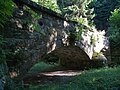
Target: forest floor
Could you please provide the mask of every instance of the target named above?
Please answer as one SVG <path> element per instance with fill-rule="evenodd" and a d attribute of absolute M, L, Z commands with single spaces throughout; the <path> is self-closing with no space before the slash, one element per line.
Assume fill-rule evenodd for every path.
<path fill-rule="evenodd" d="M 32 71 L 31 71 L 24 77 L 23 82 L 24 80 L 24 85 L 26 86 L 30 84 L 35 85 L 43 85 L 56 83 L 59 84 L 63 84 L 67 82 L 67 81 L 71 79 L 71 77 L 73 77 L 81 74 L 81 71 L 79 70 L 73 70 L 60 66 L 58 66 L 52 67 L 51 66 L 49 67 L 42 71 L 40 70 L 41 71 L 37 70 L 36 72 Z M 47 69 L 47 71 L 45 70 Z"/>
<path fill-rule="evenodd" d="M 120 66 L 115 67 L 101 68 L 97 69 L 83 70 L 85 71 L 79 70 L 73 70 L 57 65 L 53 65 L 47 64 L 43 62 L 39 62 L 31 68 L 27 75 L 23 78 L 25 88 L 21 90 L 120 90 Z"/>

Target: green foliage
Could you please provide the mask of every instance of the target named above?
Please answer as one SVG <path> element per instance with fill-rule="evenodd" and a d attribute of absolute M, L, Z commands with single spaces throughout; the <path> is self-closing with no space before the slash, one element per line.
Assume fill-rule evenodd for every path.
<path fill-rule="evenodd" d="M 3 27 L 3 23 L 4 25 L 6 18 L 7 20 L 7 17 L 11 15 L 11 13 L 13 6 L 12 7 L 13 3 L 12 0 L 1 0 L 0 3 L 0 27 Z"/>
<path fill-rule="evenodd" d="M 93 22 L 92 20 L 94 16 L 93 12 L 94 10 L 94 9 L 90 7 L 90 5 L 93 0 L 63 0 L 62 2 L 58 2 L 58 4 L 60 8 L 60 9 L 62 12 L 63 16 L 70 20 L 75 21 L 79 23 L 80 24 L 75 26 L 75 30 L 73 32 L 73 29 L 71 33 L 70 31 L 70 35 L 72 35 L 72 37 L 75 37 L 75 40 L 79 40 L 81 37 L 81 33 L 85 30 L 91 30 L 92 25 L 93 27 Z"/>
<path fill-rule="evenodd" d="M 88 22 L 89 20 L 91 24 L 91 19 L 95 16 L 91 13 L 93 13 L 93 9 L 91 9 L 90 10 L 89 5 L 92 1 L 93 0 L 71 0 L 73 1 L 69 0 L 65 0 L 64 2 L 63 0 L 63 6 L 61 6 L 59 5 L 63 14 L 64 14 L 64 16 L 71 20 L 76 21 L 82 24 L 87 24 L 85 23 L 89 24 L 88 23 L 86 20 L 87 18 Z"/>
<path fill-rule="evenodd" d="M 61 12 L 59 9 L 59 8 L 57 4 L 57 1 L 55 0 L 31 0 L 35 2 L 36 2 L 41 5 L 56 12 L 58 13 L 62 13 Z"/>
<path fill-rule="evenodd" d="M 119 43 L 120 37 L 120 7 L 119 9 L 115 9 L 113 13 L 112 11 L 112 14 L 109 19 L 110 28 L 109 26 L 108 31 L 107 35 L 108 35 L 110 40 L 112 44 L 116 44 Z"/>
<path fill-rule="evenodd" d="M 54 65 L 43 62 L 39 62 L 33 66 L 28 73 L 35 73 L 45 71 L 50 71 L 51 69 L 52 68 L 59 65 L 55 64 L 57 65 L 54 64 Z"/>
<path fill-rule="evenodd" d="M 109 24 L 108 25 L 108 20 L 111 14 L 111 10 L 112 11 L 120 4 L 119 0 L 94 0 L 94 1 L 91 5 L 92 8 L 93 6 L 95 15 L 94 22 L 96 26 L 98 28 L 96 29 L 105 30 L 108 28 Z"/>
<path fill-rule="evenodd" d="M 115 9 L 113 13 L 112 11 L 112 16 L 110 16 L 109 20 L 110 26 L 115 27 L 113 28 L 118 28 L 119 30 L 120 26 L 120 7 L 119 9 Z"/>
<path fill-rule="evenodd" d="M 76 26 L 76 40 L 79 40 L 81 37 L 82 31 L 85 29 L 81 26 Z"/>
<path fill-rule="evenodd" d="M 70 88 L 70 86 L 74 86 L 74 87 L 76 86 L 78 88 L 82 88 L 82 90 L 110 90 L 114 88 L 120 88 L 119 85 L 120 87 L 120 79 L 119 77 L 120 73 L 119 69 L 120 71 L 120 67 L 116 67 L 118 68 L 108 68 L 104 69 L 103 67 L 103 69 L 93 70 L 87 71 L 83 73 L 79 76 L 76 77 L 72 79 L 68 85 L 69 85 L 68 88 Z"/>

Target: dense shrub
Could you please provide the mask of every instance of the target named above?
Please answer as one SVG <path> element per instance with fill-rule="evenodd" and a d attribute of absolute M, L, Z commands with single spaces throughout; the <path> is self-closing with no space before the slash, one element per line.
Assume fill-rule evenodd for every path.
<path fill-rule="evenodd" d="M 93 0 L 95 1 L 91 4 L 91 8 L 93 5 L 95 15 L 94 19 L 94 23 L 95 23 L 97 29 L 102 30 L 106 30 L 109 26 L 108 20 L 111 14 L 111 11 L 115 11 L 114 10 L 119 4 L 119 0 Z"/>
<path fill-rule="evenodd" d="M 109 26 L 107 34 L 108 35 L 112 45 L 117 45 L 118 42 L 119 44 L 120 36 L 120 7 L 119 9 L 115 9 L 113 13 L 112 11 L 112 14 L 109 19 L 110 28 Z"/>

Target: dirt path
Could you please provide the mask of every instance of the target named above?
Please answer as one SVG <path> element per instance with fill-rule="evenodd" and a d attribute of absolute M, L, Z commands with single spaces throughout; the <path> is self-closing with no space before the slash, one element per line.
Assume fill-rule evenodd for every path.
<path fill-rule="evenodd" d="M 45 72 L 42 72 L 34 74 L 29 74 L 25 76 L 23 80 L 25 85 L 34 84 L 40 84 L 38 85 L 42 84 L 41 85 L 47 84 L 51 84 L 56 83 L 63 84 L 68 81 L 71 77 L 73 77 L 77 75 L 80 75 L 81 73 L 81 71 L 75 70 L 63 70 L 59 71 L 61 70 L 57 71 Z"/>

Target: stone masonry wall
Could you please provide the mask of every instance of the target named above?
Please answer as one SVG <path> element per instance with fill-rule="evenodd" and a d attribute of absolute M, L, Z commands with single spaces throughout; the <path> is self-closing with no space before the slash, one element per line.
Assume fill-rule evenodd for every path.
<path fill-rule="evenodd" d="M 7 57 L 8 60 L 7 61 L 9 67 L 11 67 L 13 66 L 17 68 L 13 69 L 9 69 L 14 71 L 10 71 L 12 72 L 17 73 L 13 75 L 11 72 L 11 77 L 15 77 L 22 74 L 24 75 L 32 65 L 36 63 L 41 57 L 47 53 L 49 53 L 55 49 L 59 47 L 64 46 L 69 44 L 68 42 L 69 30 L 73 30 L 74 28 L 74 24 L 70 23 L 68 23 L 65 21 L 57 19 L 53 17 L 48 16 L 44 14 L 40 13 L 42 16 L 42 18 L 41 18 L 35 22 L 33 22 L 33 20 L 30 13 L 24 10 L 23 10 L 16 8 L 15 8 L 13 12 L 13 16 L 9 19 L 3 33 L 6 40 L 6 44 L 5 47 L 7 50 L 8 48 L 10 52 Z M 30 26 L 34 23 L 36 23 L 36 24 L 39 28 L 39 31 L 33 30 L 34 29 Z"/>
<path fill-rule="evenodd" d="M 69 39 L 68 39 L 70 34 L 70 30 L 74 30 L 74 25 L 73 23 L 69 23 L 65 21 L 56 19 L 57 18 L 47 16 L 45 15 L 44 14 L 42 18 L 38 20 L 38 23 L 42 23 L 42 26 L 40 27 L 42 31 L 43 30 L 45 34 L 45 35 L 47 42 L 46 40 L 47 53 L 49 53 L 59 47 L 63 46 L 67 46 L 69 43 Z"/>
<path fill-rule="evenodd" d="M 16 8 L 15 7 L 13 14 L 13 15 L 9 20 L 7 23 L 7 27 L 6 25 L 4 32 L 4 36 L 6 40 L 6 44 L 5 48 L 9 49 L 10 53 L 7 57 L 8 66 L 13 66 L 19 69 L 20 70 L 16 70 L 17 72 L 15 73 L 19 72 L 19 74 L 20 74 L 25 72 L 25 68 L 27 69 L 29 67 L 39 59 L 45 52 L 44 41 L 42 39 L 41 34 L 40 34 L 37 32 L 32 30 L 32 28 L 30 26 L 32 19 L 31 15 L 27 12 L 20 10 Z M 22 68 L 21 66 L 22 64 Z"/>

